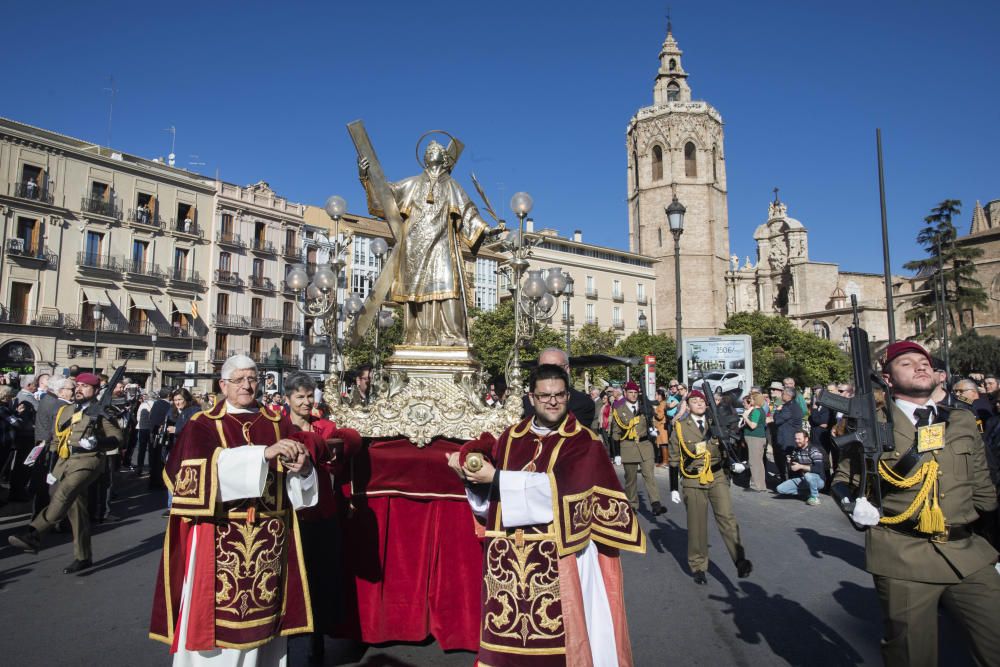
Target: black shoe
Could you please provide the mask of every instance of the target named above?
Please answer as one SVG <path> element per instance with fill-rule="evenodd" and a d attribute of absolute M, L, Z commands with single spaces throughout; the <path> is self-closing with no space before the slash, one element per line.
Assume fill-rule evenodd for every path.
<path fill-rule="evenodd" d="M 37 531 L 32 528 L 20 535 L 13 535 L 9 536 L 8 541 L 10 545 L 27 552 L 37 554 L 41 546 L 41 541 L 40 536 Z"/>
<path fill-rule="evenodd" d="M 105 515 L 101 521 L 109 523 L 114 523 L 119 522 L 123 520 L 123 518 L 113 513 L 110 513 Z"/>
<path fill-rule="evenodd" d="M 88 568 L 92 566 L 92 561 L 89 559 L 85 560 L 75 560 L 63 570 L 63 574 L 73 574 Z"/>
<path fill-rule="evenodd" d="M 694 573 L 693 579 L 695 584 L 702 585 L 707 585 L 707 579 L 704 571 L 699 571 Z"/>
<path fill-rule="evenodd" d="M 753 568 L 751 561 L 745 558 L 741 558 L 736 564 L 738 577 L 740 578 L 744 578 L 748 577 L 751 573 Z"/>
<path fill-rule="evenodd" d="M 654 516 L 658 516 L 667 513 L 668 509 L 663 505 L 659 502 L 653 502 L 651 506 L 652 512 Z"/>

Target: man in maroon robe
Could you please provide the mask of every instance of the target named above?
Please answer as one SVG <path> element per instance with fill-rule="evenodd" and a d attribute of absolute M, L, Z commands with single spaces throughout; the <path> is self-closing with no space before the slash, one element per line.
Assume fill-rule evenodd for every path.
<path fill-rule="evenodd" d="M 590 665 L 594 667 L 629 666 L 633 664 L 624 605 L 619 549 L 645 553 L 645 538 L 599 437 L 568 413 L 569 381 L 566 372 L 557 365 L 538 365 L 528 383 L 535 414 L 503 432 L 498 441 L 487 433 L 448 457 L 449 466 L 467 482 L 467 493 L 474 512 L 486 521 L 479 662 L 483 667 L 520 666 Z M 480 467 L 468 464 L 474 451 L 486 458 Z"/>
<path fill-rule="evenodd" d="M 295 509 L 316 505 L 318 493 L 315 472 L 303 443 L 287 437 L 291 425 L 279 412 L 257 405 L 255 394 L 258 382 L 256 365 L 248 356 L 232 356 L 222 368 L 220 385 L 223 398 L 212 409 L 196 414 L 185 427 L 164 469 L 164 479 L 174 493 L 156 590 L 149 636 L 171 645 L 175 665 L 285 665 L 288 635 L 312 632 L 313 624 Z"/>

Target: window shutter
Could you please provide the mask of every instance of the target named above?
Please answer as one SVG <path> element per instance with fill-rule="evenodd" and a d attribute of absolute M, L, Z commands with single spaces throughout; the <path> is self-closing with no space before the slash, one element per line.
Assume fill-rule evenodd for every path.
<path fill-rule="evenodd" d="M 37 254 L 41 252 L 40 242 L 42 225 L 41 220 L 35 220 L 32 227 L 31 241 L 32 251 Z"/>
<path fill-rule="evenodd" d="M 156 214 L 157 200 L 155 195 L 151 195 L 149 201 L 147 205 L 149 209 L 150 213 L 150 218 L 155 220 Z"/>

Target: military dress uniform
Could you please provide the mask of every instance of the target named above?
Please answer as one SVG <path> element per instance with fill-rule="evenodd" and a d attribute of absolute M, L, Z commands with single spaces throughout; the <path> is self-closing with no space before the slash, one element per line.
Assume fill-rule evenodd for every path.
<path fill-rule="evenodd" d="M 610 420 L 611 440 L 619 443 L 621 460 L 624 467 L 625 491 L 629 502 L 633 509 L 638 509 L 637 473 L 641 472 L 647 496 L 654 512 L 662 513 L 663 507 L 660 502 L 659 492 L 655 477 L 655 454 L 653 445 L 649 438 L 649 430 L 651 426 L 641 408 L 641 404 L 637 402 L 633 410 L 625 399 L 621 399 L 613 406 Z"/>
<path fill-rule="evenodd" d="M 40 535 L 50 530 L 64 517 L 69 517 L 74 539 L 74 556 L 76 561 L 88 562 L 92 559 L 90 521 L 87 503 L 87 488 L 100 477 L 104 470 L 106 452 L 118 450 L 123 440 L 122 429 L 113 421 L 99 417 L 90 435 L 96 439 L 95 449 L 89 450 L 79 447 L 80 441 L 90 431 L 91 418 L 83 412 L 84 406 L 77 404 L 66 404 L 59 409 L 54 424 L 55 450 L 58 458 L 52 471 L 56 481 L 51 490 L 51 501 L 29 525 Z"/>
<path fill-rule="evenodd" d="M 994 567 L 998 554 L 986 540 L 970 531 L 979 514 L 997 510 L 996 494 L 989 477 L 984 449 L 974 416 L 969 411 L 938 406 L 932 411 L 919 408 L 912 418 L 896 404 L 891 405 L 895 450 L 882 454 L 878 483 L 882 485 L 883 503 L 879 524 L 866 530 L 866 569 L 873 575 L 883 614 L 884 632 L 882 651 L 886 665 L 929 666 L 937 665 L 939 601 L 958 617 L 970 634 L 972 652 L 979 665 L 1000 665 L 1000 576 Z M 838 469 L 834 483 L 852 483 L 850 459 L 844 458 Z M 924 437 L 918 434 L 929 426 L 933 430 Z"/>
<path fill-rule="evenodd" d="M 718 441 L 708 435 L 707 415 L 696 416 L 689 413 L 684 419 L 676 423 L 669 442 L 669 459 L 672 488 L 677 489 L 678 474 L 687 515 L 688 541 L 688 564 L 695 577 L 707 571 L 709 565 L 708 550 L 708 506 L 712 507 L 718 529 L 729 553 L 741 577 L 749 575 L 750 567 L 741 542 L 739 526 L 733 513 L 729 479 Z"/>

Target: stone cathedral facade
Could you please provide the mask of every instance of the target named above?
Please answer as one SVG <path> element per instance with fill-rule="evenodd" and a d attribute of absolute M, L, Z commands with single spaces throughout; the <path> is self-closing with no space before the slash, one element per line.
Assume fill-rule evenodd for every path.
<path fill-rule="evenodd" d="M 669 27 L 661 49 L 653 93 L 653 104 L 639 110 L 629 122 L 626 135 L 628 171 L 628 210 L 630 251 L 658 259 L 655 300 L 657 328 L 662 331 L 674 331 L 675 301 L 674 239 L 670 231 L 665 212 L 674 195 L 687 208 L 680 248 L 683 336 L 714 335 L 726 320 L 726 285 L 724 276 L 729 263 L 729 234 L 723 122 L 719 112 L 706 102 L 694 100 L 682 62 L 682 53 Z"/>

